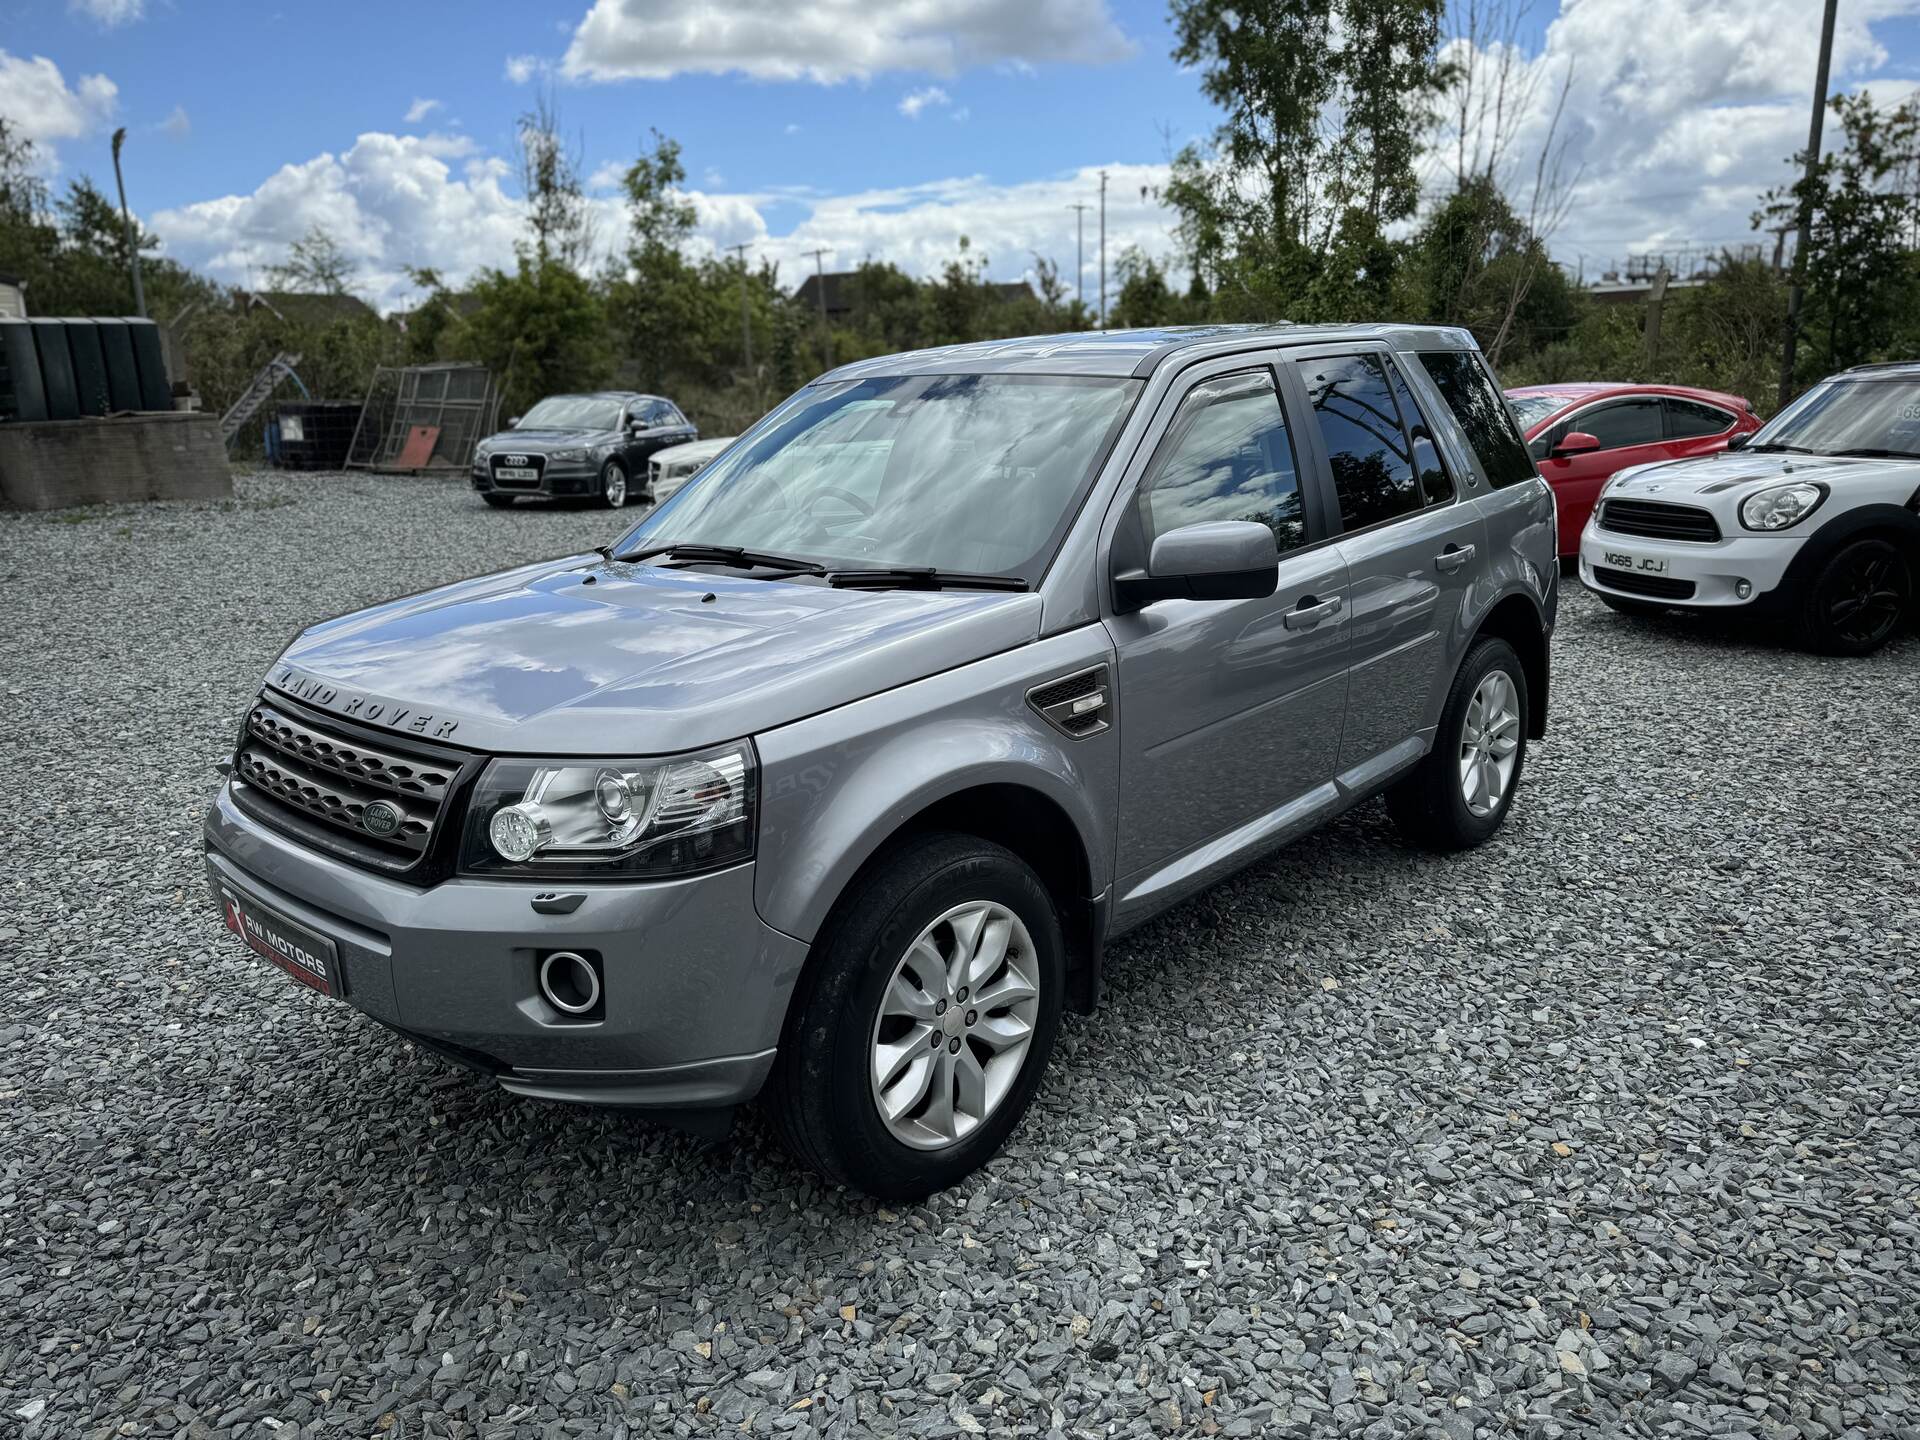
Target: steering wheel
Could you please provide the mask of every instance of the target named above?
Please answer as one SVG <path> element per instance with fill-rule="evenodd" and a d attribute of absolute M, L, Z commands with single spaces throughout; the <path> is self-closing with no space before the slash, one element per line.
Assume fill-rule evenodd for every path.
<path fill-rule="evenodd" d="M 869 518 L 873 513 L 874 507 L 857 495 L 840 487 L 829 485 L 821 485 L 807 505 L 809 515 L 817 508 L 819 500 L 826 498 L 834 498 L 850 506 L 860 519 Z"/>

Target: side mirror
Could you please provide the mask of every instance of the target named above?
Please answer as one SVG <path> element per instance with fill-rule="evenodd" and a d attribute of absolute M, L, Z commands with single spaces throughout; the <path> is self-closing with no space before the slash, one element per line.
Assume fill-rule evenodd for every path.
<path fill-rule="evenodd" d="M 1597 438 L 1590 433 L 1574 431 L 1567 433 L 1553 449 L 1552 454 L 1555 458 L 1600 450 L 1601 446 Z"/>
<path fill-rule="evenodd" d="M 1200 522 L 1167 532 L 1153 542 L 1146 571 L 1131 570 L 1114 576 L 1116 605 L 1124 612 L 1136 611 L 1163 599 L 1223 600 L 1261 598 L 1273 594 L 1277 587 L 1278 549 L 1270 527 L 1251 521 Z"/>
<path fill-rule="evenodd" d="M 1725 447 L 1728 452 L 1743 450 L 1750 442 L 1752 432 L 1739 432 L 1730 437 Z"/>
<path fill-rule="evenodd" d="M 506 428 L 511 430 L 517 428 L 522 418 L 518 416 L 508 417 L 506 424 Z"/>

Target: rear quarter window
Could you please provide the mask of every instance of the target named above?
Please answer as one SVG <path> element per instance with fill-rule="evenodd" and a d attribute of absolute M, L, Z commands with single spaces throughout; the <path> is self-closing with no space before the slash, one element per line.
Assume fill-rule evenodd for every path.
<path fill-rule="evenodd" d="M 1417 357 L 1461 429 L 1481 475 L 1494 490 L 1534 479 L 1537 472 L 1506 401 L 1477 355 L 1469 351 L 1418 352 Z"/>

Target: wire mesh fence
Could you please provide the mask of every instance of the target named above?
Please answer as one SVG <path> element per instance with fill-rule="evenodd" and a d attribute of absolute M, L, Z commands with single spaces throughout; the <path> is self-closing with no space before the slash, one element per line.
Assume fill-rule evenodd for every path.
<path fill-rule="evenodd" d="M 495 429 L 500 396 L 490 372 L 481 366 L 451 362 L 413 367 L 380 367 L 374 373 L 346 459 L 347 467 L 403 473 L 468 468 L 476 443 Z"/>

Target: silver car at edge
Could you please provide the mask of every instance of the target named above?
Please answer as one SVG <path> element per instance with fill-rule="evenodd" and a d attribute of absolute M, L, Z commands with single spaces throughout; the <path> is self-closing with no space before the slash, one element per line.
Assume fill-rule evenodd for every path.
<path fill-rule="evenodd" d="M 291 976 L 527 1096 L 640 1107 L 674 1123 L 715 1131 L 758 1096 L 793 1153 L 827 1177 L 895 1198 L 943 1188 L 992 1156 L 1040 1084 L 1063 1008 L 1094 1009 L 1105 945 L 1160 911 L 1376 793 L 1415 843 L 1456 851 L 1487 839 L 1513 804 L 1529 740 L 1544 734 L 1558 577 L 1553 501 L 1471 336 L 1450 328 L 1273 326 L 1081 334 L 977 344 L 849 364 L 796 393 L 613 545 L 416 595 L 310 627 L 265 677 L 204 830 L 210 879 L 229 928 Z"/>

